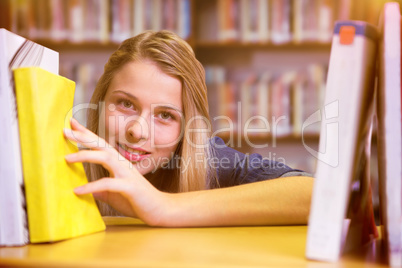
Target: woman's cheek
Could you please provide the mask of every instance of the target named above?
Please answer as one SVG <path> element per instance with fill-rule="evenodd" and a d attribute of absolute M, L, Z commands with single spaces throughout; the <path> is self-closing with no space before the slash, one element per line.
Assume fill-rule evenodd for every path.
<path fill-rule="evenodd" d="M 117 137 L 118 135 L 120 126 L 118 124 L 117 119 L 116 121 L 117 115 L 113 113 L 106 113 L 105 124 L 105 132 L 108 143 L 114 143 L 116 135 Z"/>
<path fill-rule="evenodd" d="M 159 126 L 155 127 L 155 133 L 153 134 L 155 143 L 155 145 L 159 146 L 168 147 L 177 145 L 181 138 L 180 135 L 180 127 L 179 123 L 174 125 L 166 126 Z"/>

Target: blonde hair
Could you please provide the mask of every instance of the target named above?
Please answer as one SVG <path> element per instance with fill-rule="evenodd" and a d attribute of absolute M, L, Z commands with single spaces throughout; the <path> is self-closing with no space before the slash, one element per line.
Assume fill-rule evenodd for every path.
<path fill-rule="evenodd" d="M 207 92 L 205 81 L 205 72 L 200 62 L 196 59 L 192 48 L 183 40 L 174 33 L 164 30 L 158 32 L 148 31 L 129 39 L 125 40 L 109 59 L 104 68 L 104 72 L 97 84 L 90 103 L 99 105 L 104 99 L 110 84 L 115 74 L 128 62 L 145 60 L 153 62 L 164 73 L 180 80 L 182 85 L 182 96 L 184 119 L 184 136 L 178 145 L 175 153 L 181 167 L 187 166 L 186 170 L 176 169 L 158 169 L 155 177 L 149 181 L 160 190 L 168 192 L 183 192 L 201 190 L 209 187 L 209 180 L 216 177 L 216 171 L 211 171 L 207 161 L 210 156 L 209 141 L 211 133 L 208 109 Z M 110 176 L 108 172 L 100 165 L 92 164 L 85 164 L 87 175 L 90 181 Z M 99 135 L 99 107 L 96 111 L 89 108 L 87 126 L 90 130 Z M 99 204 L 102 214 L 116 214 L 107 204 Z M 190 129 L 200 129 L 203 131 L 187 131 Z M 198 120 L 193 119 L 197 117 L 203 118 Z M 182 162 L 186 160 L 186 166 Z"/>

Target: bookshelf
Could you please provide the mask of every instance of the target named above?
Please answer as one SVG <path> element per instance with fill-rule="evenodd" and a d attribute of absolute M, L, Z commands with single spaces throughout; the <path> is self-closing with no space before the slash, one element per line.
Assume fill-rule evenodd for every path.
<path fill-rule="evenodd" d="M 43 45 L 60 52 L 60 74 L 77 82 L 76 103 L 87 102 L 109 56 L 123 39 L 146 29 L 171 29 L 187 40 L 206 69 L 210 98 L 215 100 L 210 106 L 212 118 L 222 113 L 236 124 L 240 117 L 256 115 L 265 111 L 267 119 L 284 112 L 280 106 L 285 104 L 288 120 L 278 136 L 270 130 L 258 136 L 251 132 L 248 137 L 253 144 L 268 144 L 268 149 L 256 149 L 244 142 L 233 144 L 236 149 L 246 152 L 258 152 L 266 156 L 272 148 L 281 156 L 288 160 L 287 164 L 314 173 L 315 161 L 305 150 L 305 145 L 317 149 L 319 137 L 317 124 L 302 136 L 300 127 L 309 114 L 317 110 L 324 90 L 326 70 L 329 59 L 331 35 L 333 22 L 339 19 L 361 19 L 377 24 L 379 11 L 385 0 L 198 0 L 42 0 L 24 0 L 18 1 L 2 0 L 0 4 L 0 26 L 8 29 Z M 265 109 L 262 101 L 256 106 L 256 91 L 268 96 L 267 90 L 275 84 L 279 87 L 276 99 L 272 97 L 265 102 L 269 109 Z M 238 102 L 244 103 L 247 95 L 255 97 L 247 103 L 248 113 L 236 115 Z M 246 141 L 241 133 L 234 132 L 235 140 Z M 223 93 L 228 86 L 232 88 L 232 96 Z M 220 136 L 229 142 L 228 134 L 221 131 Z M 275 113 L 271 108 L 286 99 L 290 100 L 277 106 Z M 262 83 L 258 83 L 264 75 L 269 77 Z M 219 79 L 208 80 L 211 73 Z M 240 95 L 243 90 L 250 90 L 249 94 Z M 221 124 L 214 124 L 214 128 L 225 127 Z M 219 110 L 221 106 L 226 106 L 225 111 Z M 295 82 L 300 88 L 295 90 Z"/>

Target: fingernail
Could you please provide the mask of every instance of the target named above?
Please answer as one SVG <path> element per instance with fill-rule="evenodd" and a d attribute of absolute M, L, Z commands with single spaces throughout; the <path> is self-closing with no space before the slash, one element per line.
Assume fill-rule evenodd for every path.
<path fill-rule="evenodd" d="M 72 157 L 70 153 L 69 155 L 65 155 L 65 160 L 67 161 L 71 161 L 72 159 Z"/>
<path fill-rule="evenodd" d="M 77 194 L 82 194 L 84 189 L 84 188 L 85 187 L 82 186 L 74 188 L 74 193 Z"/>
<path fill-rule="evenodd" d="M 67 134 L 71 133 L 71 129 L 67 128 L 63 128 L 63 132 L 66 134 Z"/>

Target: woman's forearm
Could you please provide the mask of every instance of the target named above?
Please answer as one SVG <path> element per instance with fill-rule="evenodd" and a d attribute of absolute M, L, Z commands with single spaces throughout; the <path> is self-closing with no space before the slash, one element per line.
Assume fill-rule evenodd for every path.
<path fill-rule="evenodd" d="M 167 194 L 167 202 L 165 212 L 158 222 L 155 222 L 151 225 L 160 226 L 179 227 L 202 226 L 224 226 L 247 225 L 281 225 L 306 224 L 308 220 L 313 183 L 314 178 L 310 177 L 297 176 L 299 177 L 287 177 L 225 188 L 175 194 Z"/>

